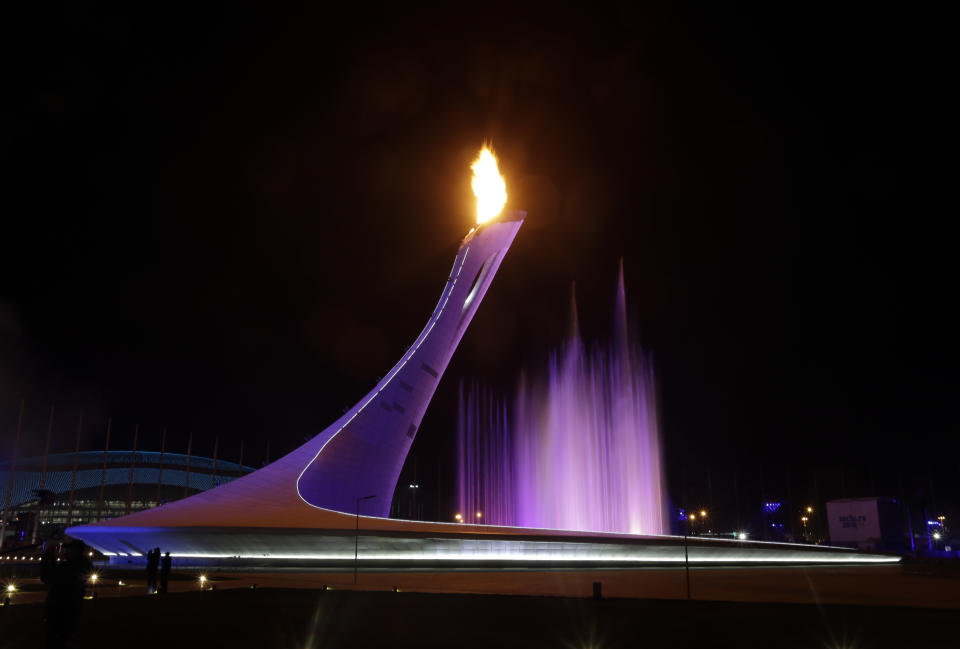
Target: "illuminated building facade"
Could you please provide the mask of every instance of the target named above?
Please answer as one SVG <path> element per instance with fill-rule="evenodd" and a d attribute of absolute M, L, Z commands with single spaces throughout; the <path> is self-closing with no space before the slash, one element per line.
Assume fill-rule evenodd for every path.
<path fill-rule="evenodd" d="M 45 461 L 42 456 L 18 459 L 12 481 L 9 473 L 10 463 L 0 463 L 0 502 L 6 502 L 7 486 L 11 486 L 6 543 L 29 542 L 32 538 L 43 539 L 53 532 L 63 530 L 68 524 L 81 525 L 153 508 L 229 482 L 254 470 L 234 462 L 193 455 L 144 451 L 114 450 L 50 454 Z M 43 500 L 37 494 L 42 482 L 45 494 Z"/>

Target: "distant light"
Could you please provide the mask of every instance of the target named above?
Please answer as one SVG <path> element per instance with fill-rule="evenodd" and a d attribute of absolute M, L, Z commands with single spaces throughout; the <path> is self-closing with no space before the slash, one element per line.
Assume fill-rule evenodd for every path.
<path fill-rule="evenodd" d="M 207 577 L 204 575 L 200 575 L 199 578 L 200 583 L 202 584 L 206 582 L 207 581 Z"/>
<path fill-rule="evenodd" d="M 118 583 L 119 586 L 124 586 L 124 582 L 121 580 L 119 580 Z"/>
<path fill-rule="evenodd" d="M 694 514 L 690 514 L 688 519 L 692 521 L 696 519 L 696 515 Z"/>
<path fill-rule="evenodd" d="M 89 578 L 89 579 L 91 583 L 95 583 L 97 582 L 99 577 L 97 573 L 92 573 Z"/>
<path fill-rule="evenodd" d="M 476 516 L 477 520 L 478 519 L 482 518 L 482 513 L 483 512 L 477 511 L 475 516 Z"/>
<path fill-rule="evenodd" d="M 91 550 L 89 553 L 88 551 L 88 556 L 92 557 L 93 556 L 93 552 Z"/>
<path fill-rule="evenodd" d="M 933 535 L 934 540 L 940 540 L 941 536 L 941 534 L 937 532 L 936 531 Z"/>
<path fill-rule="evenodd" d="M 463 518 L 461 513 L 456 513 L 454 517 L 456 521 L 460 522 Z"/>
<path fill-rule="evenodd" d="M 740 532 L 736 535 L 739 540 L 743 540 L 747 539 L 747 533 L 745 532 Z"/>
<path fill-rule="evenodd" d="M 8 593 L 12 593 L 16 591 L 16 586 L 13 584 L 8 584 L 6 590 Z"/>
<path fill-rule="evenodd" d="M 811 506 L 807 506 L 806 509 L 807 513 L 812 513 L 813 511 L 813 507 Z"/>

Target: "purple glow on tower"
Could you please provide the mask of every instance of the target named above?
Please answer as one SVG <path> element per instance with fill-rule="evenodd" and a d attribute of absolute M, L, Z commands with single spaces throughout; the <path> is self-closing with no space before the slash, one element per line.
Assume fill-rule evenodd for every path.
<path fill-rule="evenodd" d="M 483 523 L 528 527 L 660 535 L 665 531 L 660 442 L 657 421 L 652 360 L 628 336 L 622 266 L 618 284 L 613 343 L 586 347 L 579 333 L 574 302 L 570 337 L 562 347 L 551 355 L 545 378 L 529 380 L 522 375 L 512 405 L 497 401 L 489 392 L 475 386 L 467 392 L 461 389 L 458 462 L 460 512 L 483 512 Z"/>

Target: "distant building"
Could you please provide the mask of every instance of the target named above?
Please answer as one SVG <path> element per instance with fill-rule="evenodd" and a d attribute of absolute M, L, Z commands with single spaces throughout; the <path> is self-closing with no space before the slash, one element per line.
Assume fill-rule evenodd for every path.
<path fill-rule="evenodd" d="M 826 503 L 830 540 L 830 544 L 857 548 L 863 550 L 904 551 L 905 545 L 904 513 L 898 500 L 885 497 L 870 497 L 833 500 Z"/>
<path fill-rule="evenodd" d="M 95 522 L 99 511 L 101 520 L 122 516 L 128 512 L 141 511 L 219 486 L 255 470 L 226 460 L 192 456 L 182 454 L 164 453 L 153 452 L 116 450 L 105 453 L 98 451 L 52 454 L 48 456 L 42 500 L 38 495 L 43 467 L 43 457 L 22 458 L 17 461 L 11 491 L 6 543 L 29 542 L 34 535 L 34 522 L 38 515 L 37 539 L 46 538 L 51 532 L 65 529 L 69 514 L 71 526 Z M 6 501 L 10 464 L 4 461 L 0 466 L 0 509 Z M 78 464 L 74 480 L 74 459 Z M 70 501 L 72 483 L 73 487 L 72 508 Z M 103 483 L 103 501 L 99 499 Z M 133 472 L 131 489 L 131 467 Z"/>

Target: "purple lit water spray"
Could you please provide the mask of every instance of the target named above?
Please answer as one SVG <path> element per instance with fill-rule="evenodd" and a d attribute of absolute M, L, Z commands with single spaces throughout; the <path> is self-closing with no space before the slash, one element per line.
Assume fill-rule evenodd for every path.
<path fill-rule="evenodd" d="M 565 344 L 551 355 L 546 376 L 531 379 L 522 375 L 512 404 L 497 400 L 490 392 L 475 385 L 466 391 L 461 387 L 458 433 L 458 502 L 463 521 L 525 527 L 646 534 L 664 533 L 664 499 L 652 361 L 639 346 L 629 341 L 622 265 L 618 282 L 613 341 L 608 345 L 593 344 L 588 350 L 581 338 L 573 303 L 571 333 Z"/>

